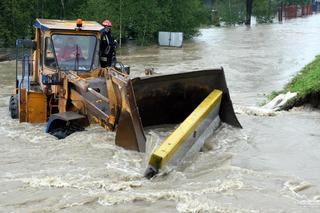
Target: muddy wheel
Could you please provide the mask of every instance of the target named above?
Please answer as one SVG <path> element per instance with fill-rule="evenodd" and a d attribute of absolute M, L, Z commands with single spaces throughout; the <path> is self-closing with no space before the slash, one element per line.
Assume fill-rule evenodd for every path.
<path fill-rule="evenodd" d="M 10 98 L 9 105 L 9 109 L 10 115 L 12 119 L 17 119 L 19 115 L 18 100 L 17 95 L 12 96 Z"/>

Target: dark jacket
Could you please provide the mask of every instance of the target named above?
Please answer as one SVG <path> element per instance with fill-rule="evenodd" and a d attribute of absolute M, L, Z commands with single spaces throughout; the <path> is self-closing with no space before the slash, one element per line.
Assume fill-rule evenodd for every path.
<path fill-rule="evenodd" d="M 116 44 L 113 38 L 110 30 L 106 31 L 102 34 L 102 35 L 100 47 L 100 56 L 101 66 L 103 67 L 107 67 L 114 66 L 116 62 L 116 54 L 115 50 L 116 48 Z"/>

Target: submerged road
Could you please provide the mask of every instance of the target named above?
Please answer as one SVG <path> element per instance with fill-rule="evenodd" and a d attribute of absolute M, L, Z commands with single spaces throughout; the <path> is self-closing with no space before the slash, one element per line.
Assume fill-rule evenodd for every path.
<path fill-rule="evenodd" d="M 20 124 L 8 116 L 8 98 L 14 83 L 14 62 L 1 62 L 0 67 L 0 208 L 0 212 L 164 212 L 320 212 L 320 111 L 301 107 L 290 112 L 281 112 L 272 117 L 237 114 L 244 128 L 240 130 L 222 124 L 216 135 L 208 140 L 203 151 L 177 168 L 168 168 L 158 177 L 150 181 L 142 177 L 146 164 L 148 155 L 121 149 L 114 145 L 114 133 L 106 132 L 98 126 L 93 126 L 84 132 L 76 133 L 65 139 L 59 141 L 44 132 L 45 125 Z M 320 15 L 291 20 L 281 24 L 258 25 L 251 27 L 210 28 L 201 30 L 201 35 L 191 41 L 186 42 L 181 49 L 150 47 L 142 48 L 128 45 L 119 52 L 119 59 L 132 66 L 132 76 L 142 76 L 146 67 L 154 67 L 159 74 L 204 69 L 223 66 L 233 102 L 237 106 L 256 106 L 273 90 L 279 89 L 306 64 L 320 53 Z M 149 142 L 158 143 L 172 131 L 169 126 L 146 130 Z"/>

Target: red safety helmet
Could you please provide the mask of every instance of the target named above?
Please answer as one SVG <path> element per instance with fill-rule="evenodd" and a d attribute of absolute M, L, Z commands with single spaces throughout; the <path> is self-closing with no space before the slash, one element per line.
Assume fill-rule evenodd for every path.
<path fill-rule="evenodd" d="M 103 21 L 102 25 L 106 27 L 112 27 L 112 25 L 111 21 L 110 21 L 107 19 Z"/>

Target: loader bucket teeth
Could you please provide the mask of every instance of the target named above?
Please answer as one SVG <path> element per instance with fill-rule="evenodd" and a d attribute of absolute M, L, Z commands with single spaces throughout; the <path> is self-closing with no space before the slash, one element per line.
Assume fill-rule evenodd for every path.
<path fill-rule="evenodd" d="M 120 146 L 126 149 L 135 150 L 141 152 L 145 152 L 145 146 L 146 140 L 140 118 L 132 85 L 131 80 L 127 75 L 119 72 L 115 70 L 109 69 L 109 76 L 107 81 L 110 104 L 111 108 L 116 110 L 110 110 L 116 119 L 116 136 L 115 141 L 116 145 Z"/>

